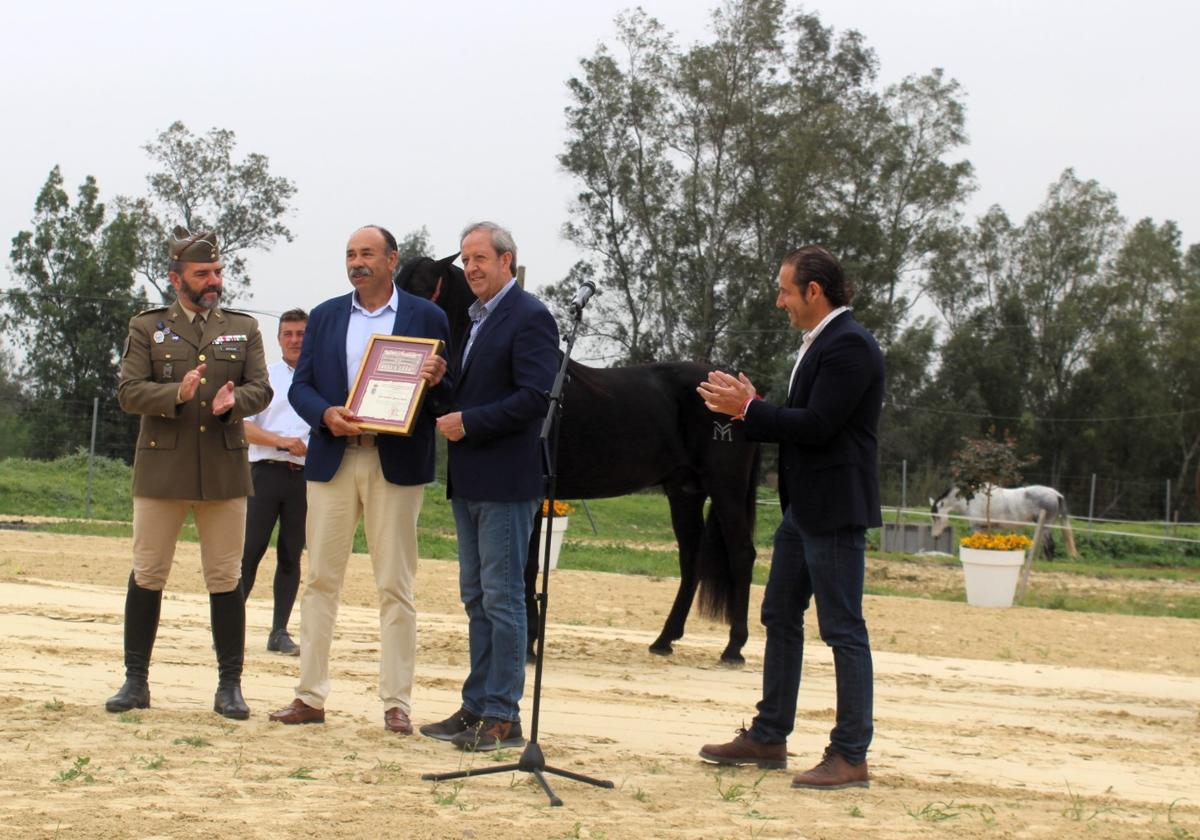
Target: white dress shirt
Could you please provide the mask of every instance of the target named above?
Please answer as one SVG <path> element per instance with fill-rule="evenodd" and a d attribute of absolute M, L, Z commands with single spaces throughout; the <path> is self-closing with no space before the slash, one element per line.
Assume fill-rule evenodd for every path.
<path fill-rule="evenodd" d="M 831 321 L 843 312 L 848 311 L 849 307 L 841 306 L 832 311 L 815 327 L 804 334 L 802 338 L 802 344 L 789 381 L 788 395 L 790 395 L 793 387 L 795 378 L 804 356 L 808 349 L 823 330 Z"/>
<path fill-rule="evenodd" d="M 266 431 L 284 436 L 302 438 L 307 445 L 310 432 L 309 426 L 293 409 L 288 399 L 288 392 L 293 381 L 294 369 L 287 365 L 285 361 L 281 360 L 268 366 L 269 381 L 273 392 L 272 403 L 257 415 L 244 418 Z M 282 460 L 304 465 L 305 456 L 296 456 L 287 451 L 266 445 L 250 444 L 248 456 L 251 463 L 263 460 Z"/>

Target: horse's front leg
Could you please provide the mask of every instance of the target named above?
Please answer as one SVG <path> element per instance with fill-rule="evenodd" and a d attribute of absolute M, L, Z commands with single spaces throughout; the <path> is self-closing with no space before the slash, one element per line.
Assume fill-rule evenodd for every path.
<path fill-rule="evenodd" d="M 649 652 L 660 655 L 670 655 L 673 651 L 672 643 L 683 636 L 686 620 L 693 603 L 698 584 L 698 562 L 704 527 L 703 512 L 705 496 L 668 486 L 667 491 L 673 529 L 679 546 L 680 585 L 660 636 L 650 645 Z"/>

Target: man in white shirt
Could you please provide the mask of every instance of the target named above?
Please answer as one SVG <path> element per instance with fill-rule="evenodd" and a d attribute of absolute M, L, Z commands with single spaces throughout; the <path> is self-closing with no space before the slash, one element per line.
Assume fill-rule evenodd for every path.
<path fill-rule="evenodd" d="M 267 367 L 274 396 L 268 408 L 244 421 L 255 493 L 248 500 L 244 549 L 241 568 L 242 595 L 248 599 L 256 578 L 258 566 L 269 546 L 270 537 L 278 520 L 277 557 L 273 586 L 274 606 L 272 628 L 267 641 L 267 651 L 298 657 L 300 649 L 290 636 L 287 628 L 300 583 L 301 555 L 304 548 L 307 511 L 306 484 L 303 471 L 310 429 L 289 403 L 287 396 L 301 351 L 308 318 L 306 311 L 296 308 L 281 314 L 277 336 L 283 359 Z"/>

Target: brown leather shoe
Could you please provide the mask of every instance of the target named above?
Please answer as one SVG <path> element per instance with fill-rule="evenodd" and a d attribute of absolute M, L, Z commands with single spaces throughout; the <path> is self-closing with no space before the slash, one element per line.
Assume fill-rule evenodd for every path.
<path fill-rule="evenodd" d="M 496 718 L 484 717 L 478 724 L 457 734 L 451 739 L 451 743 L 460 749 L 467 751 L 481 752 L 522 747 L 525 743 L 520 722 L 503 720 Z"/>
<path fill-rule="evenodd" d="M 269 720 L 289 725 L 313 723 L 324 723 L 325 717 L 324 709 L 312 707 L 297 697 L 292 703 L 285 707 L 268 715 Z"/>
<path fill-rule="evenodd" d="M 395 732 L 404 735 L 412 735 L 413 729 L 408 715 L 401 707 L 393 707 L 385 711 L 384 715 L 385 729 L 390 732 Z"/>
<path fill-rule="evenodd" d="M 700 750 L 699 755 L 703 760 L 713 763 L 725 765 L 747 765 L 752 764 L 764 769 L 785 769 L 787 765 L 787 753 L 786 742 L 777 744 L 765 744 L 750 737 L 744 728 L 738 730 L 734 740 L 724 744 L 707 744 Z"/>
<path fill-rule="evenodd" d="M 867 761 L 856 765 L 851 763 L 842 755 L 827 747 L 821 762 L 811 769 L 795 775 L 791 787 L 798 789 L 827 790 L 836 790 L 854 787 L 869 788 L 869 775 Z"/>

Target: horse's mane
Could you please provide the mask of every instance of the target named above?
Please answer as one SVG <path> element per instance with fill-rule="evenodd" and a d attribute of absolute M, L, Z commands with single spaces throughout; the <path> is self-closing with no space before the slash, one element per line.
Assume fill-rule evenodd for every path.
<path fill-rule="evenodd" d="M 465 275 L 462 269 L 452 263 L 458 256 L 458 252 L 450 256 L 438 260 L 425 256 L 416 257 L 405 262 L 400 268 L 395 278 L 396 285 L 403 290 L 428 299 L 447 294 L 466 284 Z M 440 289 L 439 280 L 443 281 Z"/>
<path fill-rule="evenodd" d="M 572 360 L 569 366 L 569 375 L 574 383 L 588 391 L 607 396 L 609 392 L 604 386 L 603 378 L 604 376 L 603 369 L 588 366 L 576 361 Z"/>
<path fill-rule="evenodd" d="M 932 507 L 933 512 L 937 513 L 938 504 L 944 500 L 956 489 L 953 485 L 939 495 L 934 501 Z"/>

